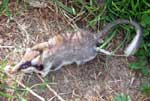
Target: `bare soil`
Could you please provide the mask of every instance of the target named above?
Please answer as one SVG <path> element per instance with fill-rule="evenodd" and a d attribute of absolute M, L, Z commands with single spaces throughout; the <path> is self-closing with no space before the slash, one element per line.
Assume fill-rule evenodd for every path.
<path fill-rule="evenodd" d="M 130 70 L 128 64 L 128 60 L 124 57 L 111 57 L 100 54 L 94 59 L 86 64 L 79 66 L 74 65 L 76 64 L 66 66 L 59 70 L 60 71 L 52 72 L 45 78 L 44 78 L 51 87 L 63 98 L 67 101 L 113 101 L 115 96 L 122 93 L 129 95 L 133 101 L 150 101 L 149 97 L 144 95 L 140 92 L 139 88 L 142 83 L 146 81 L 150 81 L 150 79 L 142 77 L 140 73 Z M 0 16 L 0 46 L 7 46 L 0 49 L 0 64 L 3 60 L 7 60 L 9 64 L 16 64 L 21 58 L 25 51 L 25 49 L 31 47 L 36 44 L 41 42 L 46 41 L 51 37 L 56 34 L 62 29 L 66 26 L 66 21 L 59 17 L 59 14 L 53 12 L 48 8 L 41 9 L 37 8 L 31 8 L 27 10 L 20 11 L 18 16 L 14 17 L 15 21 L 8 20 L 7 16 Z M 36 86 L 31 89 L 43 97 L 48 100 L 51 99 L 51 101 L 58 101 L 57 97 L 45 87 L 40 86 Z M 26 74 L 22 82 L 29 87 L 42 82 L 36 74 L 30 75 Z M 40 101 L 33 96 L 29 93 L 26 97 L 29 101 Z M 134 57 L 129 57 L 132 58 Z"/>

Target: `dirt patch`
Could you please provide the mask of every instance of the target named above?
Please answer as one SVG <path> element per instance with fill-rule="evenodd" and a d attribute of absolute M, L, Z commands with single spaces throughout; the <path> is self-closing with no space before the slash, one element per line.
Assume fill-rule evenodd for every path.
<path fill-rule="evenodd" d="M 52 72 L 44 79 L 49 81 L 51 87 L 57 91 L 60 95 L 68 101 L 77 101 L 75 100 L 84 101 L 113 101 L 114 96 L 115 96 L 122 93 L 130 95 L 130 96 L 133 100 L 134 101 L 140 101 L 142 100 L 138 100 L 141 95 L 140 90 L 139 92 L 139 87 L 144 79 L 140 76 L 128 69 L 126 59 L 120 57 L 118 58 L 112 58 L 107 61 L 105 57 L 99 55 L 97 58 L 90 62 L 79 67 L 75 65 L 73 65 L 67 66 L 56 72 Z M 41 95 L 48 100 L 49 99 L 53 97 L 54 95 L 50 93 L 48 89 L 42 90 L 41 92 L 41 88 L 37 87 L 36 86 L 35 91 L 38 92 L 40 96 Z M 34 75 L 32 75 L 28 83 L 31 86 L 39 82 L 40 82 L 38 77 Z M 32 97 L 32 101 L 37 101 L 38 99 Z M 53 101 L 58 101 L 58 99 L 54 98 Z M 107 64 L 104 62 L 108 62 Z"/>
<path fill-rule="evenodd" d="M 80 66 L 76 66 L 75 64 L 64 67 L 58 71 L 50 73 L 44 80 L 61 96 L 67 101 L 113 101 L 114 96 L 123 93 L 129 95 L 135 101 L 140 101 L 141 93 L 139 90 L 139 86 L 145 81 L 150 81 L 148 78 L 144 78 L 138 73 L 134 72 L 128 68 L 128 62 L 126 58 L 120 57 L 107 57 L 99 54 L 94 60 Z M 49 8 L 42 9 L 32 8 L 26 11 L 20 11 L 20 15 L 14 17 L 14 20 L 10 21 L 5 17 L 1 15 L 0 28 L 0 46 L 7 46 L 0 49 L 0 61 L 7 60 L 11 64 L 17 63 L 21 58 L 26 48 L 31 47 L 35 44 L 40 42 L 47 41 L 51 37 L 58 33 L 62 29 L 66 26 L 66 21 L 59 18 L 57 13 L 53 13 Z M 54 94 L 48 90 L 45 86 L 38 86 L 32 87 L 37 84 L 41 83 L 41 81 L 36 74 L 31 75 L 26 75 L 24 78 L 23 83 L 29 87 L 30 87 L 37 93 L 43 97 L 48 100 L 50 99 L 53 101 L 58 101 Z M 38 99 L 34 97 L 30 93 L 26 95 L 28 100 L 33 101 L 38 101 Z"/>

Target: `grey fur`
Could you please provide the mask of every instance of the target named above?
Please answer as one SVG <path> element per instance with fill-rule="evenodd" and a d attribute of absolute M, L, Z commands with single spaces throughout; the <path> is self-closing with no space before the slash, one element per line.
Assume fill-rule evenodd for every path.
<path fill-rule="evenodd" d="M 44 66 L 44 69 L 41 71 L 39 72 L 43 75 L 41 76 L 45 76 L 51 71 L 59 70 L 62 66 L 70 64 L 75 63 L 78 65 L 83 64 L 95 58 L 99 51 L 100 52 L 104 52 L 100 50 L 97 50 L 97 46 L 96 45 L 98 44 L 101 37 L 102 34 L 103 36 L 103 33 L 107 33 L 111 28 L 119 24 L 130 24 L 134 26 L 137 32 L 135 37 L 131 43 L 125 50 L 125 55 L 127 56 L 132 55 L 136 52 L 139 47 L 141 40 L 142 36 L 142 32 L 141 28 L 139 24 L 133 21 L 123 20 L 117 20 L 111 23 L 110 23 L 104 27 L 102 31 L 98 34 L 95 34 L 85 30 L 79 29 L 76 31 L 69 34 L 70 33 L 62 33 L 61 35 L 63 38 L 63 44 L 61 44 L 51 55 L 51 50 L 50 50 L 45 53 L 44 54 L 44 50 L 42 54 L 41 53 L 42 62 Z M 53 46 L 52 49 L 56 48 L 58 46 Z M 105 50 L 103 50 L 109 53 L 112 53 Z"/>

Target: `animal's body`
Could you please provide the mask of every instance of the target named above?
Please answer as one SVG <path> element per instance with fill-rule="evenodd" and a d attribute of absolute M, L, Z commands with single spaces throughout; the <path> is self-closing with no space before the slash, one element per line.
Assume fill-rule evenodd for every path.
<path fill-rule="evenodd" d="M 126 49 L 125 51 L 125 55 L 127 56 L 132 55 L 136 52 L 138 48 L 142 37 L 142 33 L 141 28 L 137 23 L 133 21 L 123 20 L 117 20 L 107 25 L 104 28 L 99 34 L 92 33 L 88 31 L 80 29 L 77 30 L 77 31 L 70 33 L 65 33 L 59 34 L 49 39 L 49 41 L 38 44 L 31 48 L 31 50 L 26 52 L 26 53 L 21 61 L 18 65 L 16 65 L 13 71 L 17 70 L 27 72 L 27 73 L 32 72 L 40 73 L 42 76 L 46 76 L 50 71 L 54 71 L 60 69 L 62 66 L 70 64 L 75 63 L 78 65 L 83 64 L 95 58 L 98 53 L 99 52 L 103 52 L 103 51 L 98 49 L 97 46 L 97 44 L 99 44 L 101 39 L 100 38 L 102 34 L 103 33 L 107 33 L 110 29 L 116 25 L 121 24 L 130 24 L 134 26 L 136 30 L 137 33 L 135 37 Z M 29 57 L 31 58 L 26 58 Z"/>

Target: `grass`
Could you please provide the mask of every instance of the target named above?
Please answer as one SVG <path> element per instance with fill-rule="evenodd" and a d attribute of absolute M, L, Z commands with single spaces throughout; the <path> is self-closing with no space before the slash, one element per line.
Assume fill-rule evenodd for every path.
<path fill-rule="evenodd" d="M 150 37 L 150 19 L 149 21 L 150 15 L 150 2 L 149 2 L 145 0 L 121 0 L 123 1 L 117 0 L 107 0 L 104 2 L 100 4 L 95 0 L 91 0 L 88 2 L 86 2 L 82 0 L 77 0 L 68 2 L 69 7 L 65 5 L 63 5 L 60 1 L 56 0 L 53 0 L 57 2 L 58 6 L 59 6 L 67 12 L 67 13 L 72 15 L 73 16 L 78 14 L 82 12 L 86 12 L 81 16 L 82 21 L 86 23 L 85 25 L 86 25 L 94 30 L 97 29 L 101 29 L 101 25 L 99 24 L 105 24 L 103 23 L 109 22 L 113 20 L 121 18 L 122 19 L 131 19 L 137 21 L 140 23 L 143 29 L 143 41 L 139 51 L 138 51 L 136 55 L 139 59 L 135 62 L 131 63 L 129 63 L 129 67 L 134 70 L 138 70 L 145 76 L 149 76 L 150 74 L 150 69 L 148 68 L 150 64 L 148 64 L 150 61 L 150 41 L 149 43 Z M 134 34 L 130 34 L 134 32 L 134 31 L 130 29 L 130 26 L 122 26 L 124 30 L 127 30 L 126 40 L 128 41 L 132 39 L 133 35 Z M 106 47 L 114 37 L 116 33 L 114 32 L 111 36 L 107 38 L 103 45 L 101 45 L 101 48 Z M 125 39 L 124 41 L 120 46 L 123 46 L 124 42 L 125 43 Z M 143 90 L 143 92 L 145 92 L 146 94 L 147 90 Z"/>
<path fill-rule="evenodd" d="M 88 26 L 94 29 L 98 29 L 100 28 L 99 23 L 104 23 L 109 22 L 113 20 L 121 18 L 122 19 L 131 19 L 136 21 L 141 24 L 141 25 L 143 29 L 143 41 L 139 51 L 136 54 L 136 55 L 138 59 L 136 62 L 129 63 L 129 67 L 134 70 L 137 70 L 147 77 L 150 76 L 150 53 L 150 19 L 149 21 L 150 15 L 150 2 L 149 2 L 146 0 L 121 0 L 123 1 L 117 0 L 105 0 L 105 3 L 103 4 L 98 4 L 96 0 L 90 0 L 90 2 L 84 2 L 81 0 L 77 0 L 71 3 L 75 9 L 77 13 L 79 13 L 83 11 L 87 11 L 86 12 L 84 16 L 86 16 L 84 19 Z M 127 41 L 131 40 L 133 36 L 133 30 L 130 30 L 130 26 L 123 26 L 123 29 L 128 31 L 124 33 L 128 33 L 127 36 Z M 114 38 L 115 34 L 115 33 L 106 39 L 106 40 L 103 45 L 100 46 L 102 47 L 106 47 L 107 44 L 111 42 L 109 41 Z M 150 91 L 149 86 L 146 86 L 147 89 L 145 91 L 145 86 L 141 86 L 143 87 L 143 90 L 142 91 L 146 93 Z M 79 7 L 77 6 L 80 5 Z"/>
<path fill-rule="evenodd" d="M 146 83 L 141 86 L 141 91 L 145 94 L 149 95 L 150 93 L 150 84 L 148 83 Z"/>
<path fill-rule="evenodd" d="M 116 96 L 115 97 L 114 101 L 131 101 L 131 100 L 130 96 L 124 94 L 120 94 Z"/>
<path fill-rule="evenodd" d="M 134 70 L 139 71 L 146 77 L 150 75 L 150 69 L 148 68 L 150 64 L 148 64 L 150 61 L 150 41 L 149 43 L 150 37 L 150 19 L 149 21 L 150 15 L 150 3 L 146 0 L 105 0 L 105 2 L 101 3 L 97 3 L 98 0 L 91 0 L 88 2 L 81 0 L 73 0 L 66 3 L 58 0 L 53 0 L 54 5 L 55 4 L 66 12 L 69 16 L 69 17 L 73 18 L 78 15 L 81 14 L 81 15 L 77 17 L 80 18 L 76 21 L 77 25 L 79 23 L 83 23 L 82 27 L 86 25 L 86 27 L 97 31 L 101 30 L 103 25 L 112 21 L 119 18 L 124 19 L 130 19 L 138 21 L 141 25 L 144 30 L 143 31 L 143 41 L 139 51 L 138 51 L 136 55 L 138 59 L 136 62 L 130 63 L 129 62 L 129 67 Z M 0 96 L 2 96 L 6 98 L 18 98 L 22 101 L 26 101 L 27 100 L 21 96 L 26 96 L 28 92 L 30 91 L 25 88 L 21 90 L 14 87 L 14 88 L 16 92 L 16 96 L 12 96 L 8 94 L 1 92 L 0 91 Z M 9 17 L 12 16 L 11 12 L 8 6 L 9 0 L 2 0 L 2 3 L 0 7 L 0 14 L 3 15 L 3 14 Z M 135 31 L 129 27 L 131 26 L 122 26 L 118 28 L 128 31 L 123 33 L 127 33 L 126 38 L 127 41 L 130 41 L 134 35 L 131 34 Z M 113 33 L 107 37 L 105 42 L 104 43 L 101 47 L 107 47 L 107 46 L 116 35 L 116 33 L 120 30 L 116 29 L 115 29 Z M 146 94 L 149 94 L 150 90 L 150 88 L 149 84 L 143 84 L 143 86 L 141 86 L 141 91 Z M 120 101 L 120 99 L 125 99 L 126 95 L 119 95 L 115 97 L 115 101 Z M 0 67 L 0 71 L 2 71 L 5 66 L 6 62 L 3 62 Z M 45 89 L 46 83 L 45 85 L 46 82 L 39 84 L 43 88 Z M 6 77 L 2 74 L 0 74 L 0 79 L 4 79 Z M 125 42 L 125 41 L 118 47 L 123 47 Z M 129 100 L 124 100 L 127 101 L 131 101 Z M 2 88 L 6 88 L 8 87 L 4 87 Z M 128 95 L 127 97 L 130 99 Z M 19 93 L 22 92 L 21 94 Z"/>
<path fill-rule="evenodd" d="M 7 15 L 5 16 L 10 16 L 11 14 L 10 10 L 8 6 L 8 4 L 9 0 L 2 0 L 2 4 L 0 6 L 0 15 L 3 14 Z"/>

